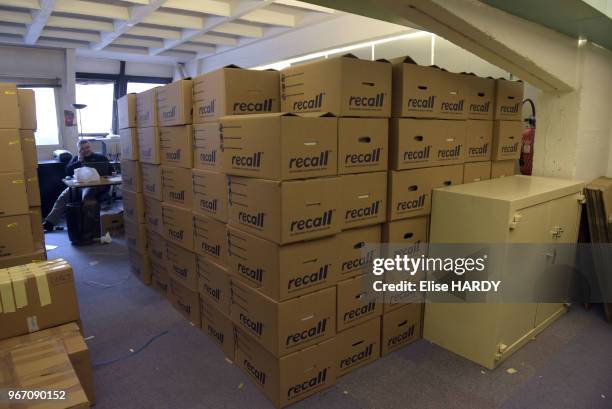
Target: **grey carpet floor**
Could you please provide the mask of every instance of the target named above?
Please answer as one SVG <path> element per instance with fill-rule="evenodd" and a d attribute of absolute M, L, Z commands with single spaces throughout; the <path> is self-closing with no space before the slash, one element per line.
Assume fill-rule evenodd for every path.
<path fill-rule="evenodd" d="M 189 324 L 160 296 L 130 273 L 124 241 L 115 240 L 109 245 L 71 246 L 64 231 L 46 234 L 47 244 L 60 246 L 48 253 L 50 258 L 65 258 L 72 264 L 75 272 L 81 315 L 93 361 L 99 363 L 129 354 L 156 334 L 169 331 L 140 353 L 112 364 L 98 367 L 93 371 L 99 409 L 207 408 L 273 408 L 269 402 L 199 329 Z M 599 308 L 588 311 L 575 305 L 570 311 L 494 371 L 485 370 L 473 363 L 422 340 L 341 378 L 334 387 L 296 404 L 291 408 L 368 409 L 498 408 L 579 409 L 612 408 L 612 326 L 606 323 Z M 509 368 L 516 369 L 515 373 L 507 373 Z"/>

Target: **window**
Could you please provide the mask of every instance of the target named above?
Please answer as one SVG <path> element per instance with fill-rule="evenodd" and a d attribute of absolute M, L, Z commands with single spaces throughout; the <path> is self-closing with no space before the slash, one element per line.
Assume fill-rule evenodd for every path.
<path fill-rule="evenodd" d="M 55 89 L 50 87 L 40 87 L 38 88 L 28 88 L 33 90 L 35 94 L 36 111 L 37 121 L 37 129 L 35 132 L 35 136 L 36 144 L 40 146 L 45 145 L 59 145 L 59 135 L 55 96 Z"/>
<path fill-rule="evenodd" d="M 154 83 L 132 82 L 128 82 L 127 87 L 127 93 L 138 93 L 143 92 L 158 86 L 165 85 L 165 83 Z"/>
<path fill-rule="evenodd" d="M 79 134 L 92 135 L 103 135 L 112 134 L 113 122 L 114 82 L 99 81 L 93 80 L 83 80 L 76 83 L 76 103 L 88 106 L 75 112 L 75 119 L 79 125 Z"/>

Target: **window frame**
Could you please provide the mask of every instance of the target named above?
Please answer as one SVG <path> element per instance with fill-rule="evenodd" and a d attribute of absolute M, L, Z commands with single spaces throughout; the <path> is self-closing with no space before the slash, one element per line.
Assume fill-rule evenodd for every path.
<path fill-rule="evenodd" d="M 60 96 L 57 90 L 61 89 L 61 85 L 49 84 L 25 84 L 17 84 L 17 89 L 26 89 L 45 88 L 49 88 L 53 89 L 53 94 L 55 102 L 55 113 L 57 132 L 57 144 L 42 144 L 40 145 L 36 144 L 36 149 L 58 149 L 63 147 L 63 135 L 59 113 L 60 101 Z M 61 114 L 63 118 L 63 110 Z"/>
<path fill-rule="evenodd" d="M 112 125 L 112 130 L 114 134 L 118 134 L 118 124 L 117 105 L 116 101 L 127 94 L 127 82 L 154 83 L 164 85 L 172 82 L 172 77 L 159 77 L 132 75 L 125 75 L 125 61 L 120 61 L 120 72 L 117 74 L 110 74 L 83 72 L 75 72 L 75 84 L 79 82 L 79 80 L 96 80 L 114 83 L 113 102 Z M 95 137 L 106 136 L 102 134 L 81 134 L 78 136 Z"/>

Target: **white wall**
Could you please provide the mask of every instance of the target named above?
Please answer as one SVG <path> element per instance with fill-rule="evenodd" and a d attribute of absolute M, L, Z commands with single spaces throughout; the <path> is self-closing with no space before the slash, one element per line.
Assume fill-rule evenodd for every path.
<path fill-rule="evenodd" d="M 76 72 L 111 74 L 119 74 L 120 70 L 120 61 L 116 60 L 90 58 L 77 56 L 76 61 Z M 127 61 L 125 71 L 127 75 L 145 76 L 158 77 L 173 77 L 174 66 L 170 65 L 155 64 L 147 63 L 133 62 Z"/>

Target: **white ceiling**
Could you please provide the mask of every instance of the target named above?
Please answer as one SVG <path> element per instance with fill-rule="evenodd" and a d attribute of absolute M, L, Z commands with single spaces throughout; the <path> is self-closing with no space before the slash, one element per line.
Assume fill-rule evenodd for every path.
<path fill-rule="evenodd" d="M 101 58 L 107 58 L 165 63 L 187 62 L 215 55 L 336 17 L 341 14 L 334 10 L 294 0 L 57 0 L 0 0 L 0 44 L 15 44 L 76 49 L 77 55 Z"/>

